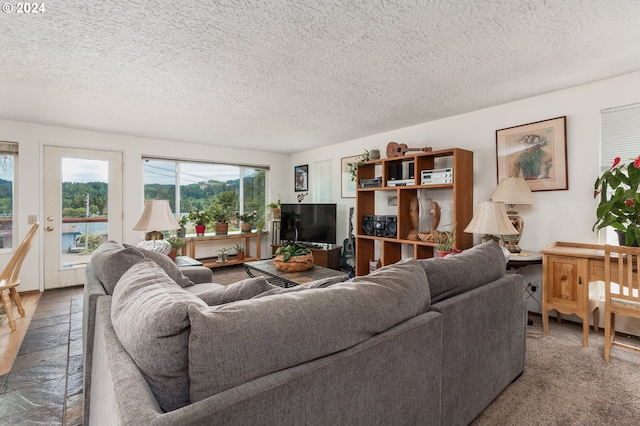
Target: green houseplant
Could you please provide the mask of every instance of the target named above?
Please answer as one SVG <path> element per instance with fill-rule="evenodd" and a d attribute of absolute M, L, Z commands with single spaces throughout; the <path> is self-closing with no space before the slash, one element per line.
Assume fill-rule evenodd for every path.
<path fill-rule="evenodd" d="M 165 239 L 168 243 L 169 242 L 172 248 L 169 254 L 170 259 L 171 257 L 174 262 L 178 251 L 182 249 L 186 243 L 185 241 L 181 239 L 178 235 L 172 235 Z"/>
<path fill-rule="evenodd" d="M 281 217 L 281 203 L 279 199 L 277 202 L 274 202 L 267 204 L 267 208 L 270 209 L 270 218 L 275 219 L 280 219 Z"/>
<path fill-rule="evenodd" d="M 223 235 L 228 233 L 229 222 L 230 218 L 230 214 L 225 207 L 219 204 L 216 204 L 211 207 L 211 216 L 214 222 L 215 232 L 218 235 Z"/>
<path fill-rule="evenodd" d="M 207 225 L 211 220 L 211 214 L 206 211 L 200 211 L 198 208 L 189 212 L 188 216 L 188 220 L 194 223 L 196 228 L 196 234 L 199 236 L 204 235 L 205 230 Z"/>
<path fill-rule="evenodd" d="M 619 240 L 621 245 L 637 245 L 640 240 L 640 195 L 637 190 L 640 185 L 640 155 L 635 160 L 626 164 L 622 163 L 620 157 L 616 157 L 611 168 L 596 179 L 594 186 L 594 198 L 599 198 L 599 203 L 596 212 L 597 219 L 591 230 L 599 230 L 608 226 L 612 227 L 620 234 L 625 236 Z"/>
<path fill-rule="evenodd" d="M 453 253 L 460 253 L 460 250 L 454 248 L 455 238 L 455 232 L 456 226 L 454 223 L 450 231 L 445 230 L 441 232 L 437 232 L 435 236 L 436 237 L 435 246 L 439 257 L 443 257 L 448 254 Z"/>
<path fill-rule="evenodd" d="M 312 252 L 308 247 L 294 243 L 278 247 L 275 253 L 276 255 L 274 259 L 274 267 L 279 270 L 287 272 L 298 272 L 310 269 L 314 266 L 314 262 Z"/>
<path fill-rule="evenodd" d="M 357 170 L 359 166 L 363 165 L 364 162 L 369 161 L 370 157 L 369 151 L 365 149 L 363 153 L 352 162 L 347 163 L 351 177 L 351 180 L 355 182 L 357 178 Z"/>

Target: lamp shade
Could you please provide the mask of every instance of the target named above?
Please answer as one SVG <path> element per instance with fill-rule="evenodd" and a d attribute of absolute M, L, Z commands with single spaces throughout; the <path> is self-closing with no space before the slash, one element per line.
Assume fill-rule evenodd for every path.
<path fill-rule="evenodd" d="M 504 235 L 517 234 L 517 231 L 512 224 L 507 214 L 505 206 L 503 202 L 481 201 L 478 204 L 474 215 L 468 226 L 463 230 L 468 233 L 480 233 L 494 235 Z"/>
<path fill-rule="evenodd" d="M 502 178 L 499 184 L 494 191 L 490 198 L 493 201 L 501 202 L 512 205 L 519 204 L 528 204 L 535 203 L 536 201 L 525 180 L 520 177 L 510 177 L 506 178 Z"/>
<path fill-rule="evenodd" d="M 145 208 L 138 222 L 132 229 L 136 231 L 152 231 L 175 230 L 180 228 L 180 226 L 172 214 L 168 200 L 147 200 L 145 203 Z"/>

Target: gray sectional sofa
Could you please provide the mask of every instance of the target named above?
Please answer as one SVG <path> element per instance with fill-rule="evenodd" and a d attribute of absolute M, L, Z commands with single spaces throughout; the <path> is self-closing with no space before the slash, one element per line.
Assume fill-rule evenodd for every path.
<path fill-rule="evenodd" d="M 364 276 L 345 281 L 328 280 L 286 289 L 272 286 L 260 277 L 225 286 L 210 283 L 210 272 L 180 270 L 138 249 L 108 242 L 94 254 L 86 272 L 84 313 L 85 377 L 85 424 L 222 425 L 465 425 L 472 421 L 500 392 L 522 373 L 524 366 L 526 312 L 520 275 L 505 275 L 505 257 L 493 241 L 442 259 L 405 259 Z M 199 284 L 188 278 L 191 273 Z"/>

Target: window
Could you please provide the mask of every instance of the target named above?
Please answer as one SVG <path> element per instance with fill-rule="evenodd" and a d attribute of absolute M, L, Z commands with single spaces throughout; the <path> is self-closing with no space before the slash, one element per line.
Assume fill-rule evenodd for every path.
<path fill-rule="evenodd" d="M 0 249 L 6 249 L 14 247 L 13 220 L 15 208 L 15 201 L 14 197 L 15 191 L 15 169 L 16 159 L 18 155 L 18 144 L 11 142 L 4 142 L 0 141 Z"/>
<path fill-rule="evenodd" d="M 601 111 L 601 142 L 600 161 L 601 173 L 609 169 L 613 163 L 616 157 L 620 157 L 622 161 L 627 163 L 632 159 L 637 158 L 640 153 L 640 103 L 606 109 Z M 607 243 L 612 244 L 617 244 L 617 235 L 612 227 L 606 228 L 605 238 Z"/>
<path fill-rule="evenodd" d="M 193 209 L 208 210 L 215 205 L 221 205 L 230 215 L 230 231 L 239 230 L 240 226 L 235 211 L 250 213 L 256 210 L 258 218 L 265 218 L 266 192 L 266 174 L 269 169 L 250 166 L 244 166 L 199 162 L 189 162 L 165 159 L 143 158 L 143 166 L 145 199 L 168 199 L 177 219 L 183 216 Z M 193 224 L 188 224 L 187 233 L 194 233 Z M 213 230 L 213 223 L 207 227 L 207 233 Z"/>

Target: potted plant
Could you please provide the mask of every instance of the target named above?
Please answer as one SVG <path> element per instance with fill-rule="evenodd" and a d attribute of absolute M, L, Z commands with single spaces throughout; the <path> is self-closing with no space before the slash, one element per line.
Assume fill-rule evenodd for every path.
<path fill-rule="evenodd" d="M 357 178 L 357 168 L 370 159 L 370 155 L 369 151 L 365 149 L 363 153 L 359 157 L 358 156 L 354 162 L 346 163 L 349 167 L 349 171 L 351 176 L 351 180 L 355 182 Z M 378 157 L 379 159 L 379 154 Z"/>
<path fill-rule="evenodd" d="M 228 261 L 228 257 L 231 250 L 230 248 L 226 248 L 224 247 L 217 250 L 217 251 L 219 254 L 217 262 L 220 263 L 225 263 Z"/>
<path fill-rule="evenodd" d="M 245 249 L 243 245 L 239 243 L 235 244 L 236 258 L 239 261 L 243 261 L 244 259 L 245 253 Z"/>
<path fill-rule="evenodd" d="M 228 234 L 228 228 L 229 224 L 230 216 L 227 210 L 220 204 L 217 204 L 211 207 L 211 216 L 214 222 L 215 232 L 218 235 L 223 235 Z"/>
<path fill-rule="evenodd" d="M 186 226 L 189 220 L 188 214 L 186 215 L 182 215 L 179 220 L 178 222 L 180 226 L 180 228 L 178 231 L 179 236 L 181 237 L 185 237 L 186 235 Z"/>
<path fill-rule="evenodd" d="M 436 248 L 436 252 L 440 258 L 441 258 L 449 254 L 453 254 L 460 253 L 461 250 L 454 248 L 455 238 L 455 232 L 456 226 L 455 223 L 450 231 L 445 230 L 441 232 L 437 230 L 435 234 Z"/>
<path fill-rule="evenodd" d="M 203 236 L 207 225 L 211 220 L 211 214 L 206 211 L 200 211 L 198 208 L 189 212 L 188 216 L 188 220 L 194 223 L 196 228 L 196 234 L 199 236 Z"/>
<path fill-rule="evenodd" d="M 171 250 L 168 255 L 171 259 L 175 261 L 177 254 L 178 250 L 182 249 L 186 243 L 185 241 L 181 239 L 178 235 L 172 235 L 167 238 L 166 237 L 166 241 L 170 243 L 171 247 Z"/>
<path fill-rule="evenodd" d="M 277 248 L 274 260 L 274 267 L 280 271 L 291 272 L 297 272 L 307 270 L 314 266 L 314 260 L 311 251 L 308 247 L 294 243 Z"/>
<path fill-rule="evenodd" d="M 235 212 L 236 217 L 241 221 L 241 231 L 244 232 L 251 232 L 252 226 L 252 222 L 257 216 L 257 211 L 254 210 L 252 213 L 241 213 L 238 211 Z"/>
<path fill-rule="evenodd" d="M 599 197 L 599 203 L 596 212 L 597 219 L 591 230 L 599 230 L 608 226 L 613 227 L 618 233 L 620 245 L 637 246 L 640 239 L 640 196 L 638 189 L 640 182 L 640 155 L 635 160 L 626 164 L 621 163 L 620 157 L 616 157 L 612 167 L 595 180 L 594 191 L 594 198 Z"/>
<path fill-rule="evenodd" d="M 279 199 L 277 202 L 273 202 L 268 204 L 267 206 L 270 210 L 270 214 L 271 218 L 276 219 L 280 219 L 281 217 L 281 203 Z"/>

